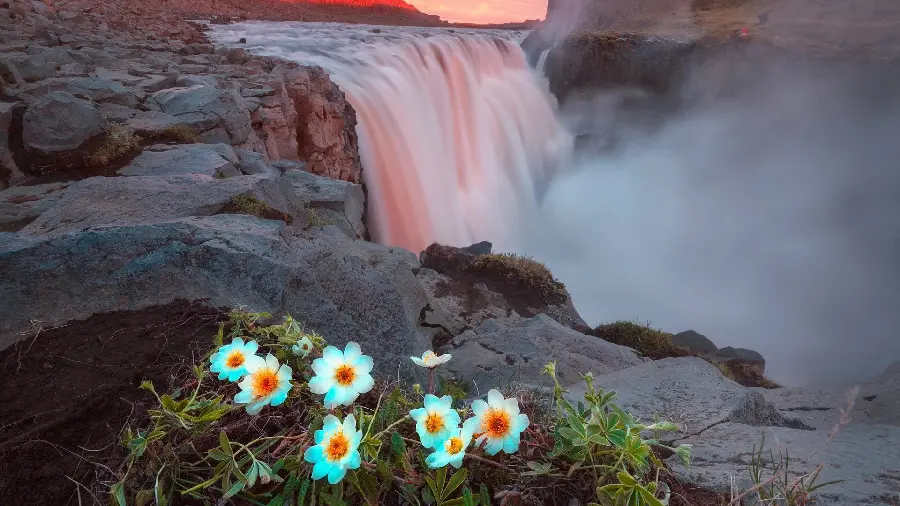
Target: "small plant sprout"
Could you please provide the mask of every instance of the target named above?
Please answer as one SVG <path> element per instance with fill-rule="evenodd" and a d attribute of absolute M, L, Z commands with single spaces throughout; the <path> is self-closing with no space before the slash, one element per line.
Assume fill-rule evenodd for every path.
<path fill-rule="evenodd" d="M 465 422 L 474 424 L 474 432 L 477 438 L 476 447 L 485 442 L 485 452 L 492 456 L 502 451 L 509 454 L 517 452 L 520 442 L 520 435 L 529 426 L 529 420 L 526 414 L 520 414 L 517 398 L 513 397 L 506 399 L 496 388 L 488 391 L 487 402 L 479 399 L 473 402 L 472 407 L 475 416 Z"/>
<path fill-rule="evenodd" d="M 447 362 L 453 357 L 450 354 L 438 355 L 431 350 L 428 350 L 423 353 L 421 358 L 417 357 L 409 357 L 416 365 L 429 369 L 429 382 L 428 393 L 433 394 L 434 392 L 434 368 Z"/>
<path fill-rule="evenodd" d="M 235 396 L 234 402 L 238 404 L 247 404 L 246 410 L 249 415 L 257 415 L 266 405 L 279 406 L 286 400 L 288 392 L 292 387 L 290 382 L 292 371 L 288 365 L 279 365 L 278 359 L 269 353 L 265 359 L 258 356 L 249 357 L 246 366 L 248 374 L 239 384 L 242 391 Z"/>
<path fill-rule="evenodd" d="M 302 358 L 305 358 L 309 355 L 313 348 L 313 344 L 308 336 L 305 336 L 292 346 L 291 351 L 296 355 Z"/>
<path fill-rule="evenodd" d="M 416 421 L 416 429 L 423 447 L 427 449 L 438 447 L 458 429 L 460 422 L 459 414 L 452 407 L 453 398 L 448 394 L 440 398 L 428 393 L 424 400 L 424 406 L 410 411 L 411 418 Z"/>
<path fill-rule="evenodd" d="M 465 453 L 465 451 L 471 442 L 475 428 L 474 419 L 469 419 L 463 427 L 455 429 L 447 439 L 437 446 L 437 450 L 426 458 L 426 464 L 432 468 L 440 468 L 449 464 L 458 469 L 461 467 Z"/>
<path fill-rule="evenodd" d="M 362 431 L 357 431 L 355 417 L 349 414 L 342 423 L 335 415 L 328 415 L 324 420 L 323 428 L 315 432 L 315 445 L 307 449 L 304 454 L 304 460 L 314 465 L 311 476 L 313 480 L 319 480 L 327 476 L 328 482 L 333 485 L 339 483 L 346 474 L 347 470 L 359 469 L 361 462 L 361 456 L 358 449 L 363 436 Z"/>
<path fill-rule="evenodd" d="M 234 382 L 239 380 L 248 373 L 247 366 L 248 361 L 255 356 L 258 349 L 258 343 L 254 341 L 245 342 L 238 337 L 233 339 L 232 343 L 227 345 L 221 346 L 210 358 L 211 365 L 210 371 L 214 373 L 218 373 L 218 379 Z"/>
<path fill-rule="evenodd" d="M 374 387 L 374 381 L 370 373 L 373 368 L 373 361 L 370 356 L 362 355 L 359 343 L 351 342 L 345 346 L 344 352 L 333 346 L 326 347 L 322 357 L 313 361 L 312 366 L 315 376 L 309 380 L 309 387 L 312 392 L 319 395 L 324 395 L 324 406 L 331 409 L 341 405 L 350 405 L 363 393 L 369 392 Z"/>

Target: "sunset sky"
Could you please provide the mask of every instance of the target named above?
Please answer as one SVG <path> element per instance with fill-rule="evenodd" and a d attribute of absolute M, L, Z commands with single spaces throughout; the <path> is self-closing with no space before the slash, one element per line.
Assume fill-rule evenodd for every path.
<path fill-rule="evenodd" d="M 442 19 L 453 22 L 476 22 L 481 23 L 514 22 L 522 21 L 526 19 L 541 19 L 545 16 L 547 8 L 547 0 L 405 0 L 424 13 L 439 15 Z"/>

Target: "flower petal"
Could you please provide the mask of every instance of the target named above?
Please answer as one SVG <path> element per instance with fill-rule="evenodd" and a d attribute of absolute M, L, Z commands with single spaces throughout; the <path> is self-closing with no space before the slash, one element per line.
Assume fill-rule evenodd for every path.
<path fill-rule="evenodd" d="M 336 368 L 344 363 L 344 354 L 337 348 L 333 346 L 327 346 L 323 352 L 322 360 L 332 368 Z"/>
<path fill-rule="evenodd" d="M 425 408 L 417 408 L 410 411 L 409 413 L 412 419 L 418 422 L 423 422 L 427 417 L 427 412 Z"/>
<path fill-rule="evenodd" d="M 252 393 L 248 390 L 244 390 L 235 395 L 234 400 L 235 404 L 245 404 L 251 402 L 252 398 Z"/>
<path fill-rule="evenodd" d="M 366 393 L 372 390 L 374 386 L 374 380 L 371 375 L 367 374 L 359 374 L 354 380 L 351 386 L 351 389 L 359 393 Z"/>
<path fill-rule="evenodd" d="M 497 408 L 503 408 L 505 400 L 503 396 L 499 391 L 495 389 L 491 389 L 488 393 L 487 398 L 487 402 L 489 406 Z"/>
<path fill-rule="evenodd" d="M 352 363 L 357 370 L 357 374 L 367 374 L 371 372 L 373 368 L 374 364 L 372 357 L 366 355 L 362 355 L 353 362 L 348 361 L 348 363 Z"/>
<path fill-rule="evenodd" d="M 273 371 L 277 371 L 279 368 L 279 363 L 276 357 L 270 353 L 266 356 L 265 360 L 267 368 Z"/>
<path fill-rule="evenodd" d="M 235 337 L 230 345 L 235 348 L 242 347 L 244 346 L 244 341 L 239 337 Z"/>
<path fill-rule="evenodd" d="M 465 452 L 461 451 L 458 454 L 452 455 L 448 461 L 448 464 L 453 466 L 454 468 L 458 469 L 462 466 L 464 455 L 465 457 Z"/>
<path fill-rule="evenodd" d="M 336 416 L 328 414 L 323 421 L 323 430 L 328 434 L 332 433 L 337 429 L 342 426 L 342 422 Z"/>
<path fill-rule="evenodd" d="M 503 440 L 494 438 L 488 438 L 485 447 L 485 453 L 491 456 L 493 456 L 500 452 L 503 448 Z"/>
<path fill-rule="evenodd" d="M 314 445 L 307 449 L 304 454 L 304 460 L 309 463 L 316 463 L 325 459 L 325 455 L 324 448 L 319 445 Z"/>
<path fill-rule="evenodd" d="M 316 375 L 323 376 L 332 377 L 337 366 L 333 366 L 328 363 L 324 358 L 318 358 L 312 361 L 311 367 Z"/>
<path fill-rule="evenodd" d="M 257 355 L 247 356 L 244 366 L 248 373 L 252 374 L 256 372 L 260 369 L 266 366 L 266 361 L 262 358 Z"/>
<path fill-rule="evenodd" d="M 346 474 L 346 469 L 340 466 L 333 466 L 330 470 L 328 474 L 328 482 L 333 485 L 337 484 L 343 479 Z"/>
<path fill-rule="evenodd" d="M 518 450 L 520 443 L 519 437 L 513 437 L 511 436 L 504 439 L 503 442 L 502 449 L 504 452 L 509 454 L 514 453 Z"/>
<path fill-rule="evenodd" d="M 504 400 L 503 408 L 510 416 L 514 416 L 518 415 L 520 411 L 517 398 L 512 397 Z"/>
<path fill-rule="evenodd" d="M 357 451 L 352 451 L 346 459 L 345 465 L 347 469 L 358 469 L 361 465 L 361 454 Z"/>
<path fill-rule="evenodd" d="M 272 406 L 278 406 L 284 403 L 287 397 L 287 390 L 277 392 L 272 396 L 270 404 Z"/>
<path fill-rule="evenodd" d="M 488 404 L 484 401 L 479 399 L 472 402 L 471 408 L 476 417 L 480 417 L 488 410 Z"/>
<path fill-rule="evenodd" d="M 250 341 L 244 346 L 244 350 L 248 355 L 252 355 L 256 353 L 257 352 L 259 347 L 258 343 L 254 340 L 255 341 Z"/>
<path fill-rule="evenodd" d="M 348 342 L 345 346 L 343 355 L 345 363 L 351 364 L 356 362 L 362 355 L 361 348 L 359 344 L 355 342 Z"/>
<path fill-rule="evenodd" d="M 417 357 L 410 357 L 413 362 L 417 365 L 421 367 L 427 367 L 427 366 L 423 360 Z"/>
<path fill-rule="evenodd" d="M 343 432 L 347 435 L 355 434 L 356 430 L 356 424 L 355 415 L 351 414 L 346 416 L 343 422 Z"/>
<path fill-rule="evenodd" d="M 313 468 L 311 476 L 313 480 L 318 480 L 328 475 L 332 468 L 332 466 L 328 460 L 324 459 L 317 462 Z"/>
<path fill-rule="evenodd" d="M 335 386 L 335 381 L 333 378 L 321 376 L 315 376 L 309 380 L 308 386 L 311 392 L 318 395 L 324 395 Z"/>
<path fill-rule="evenodd" d="M 524 414 L 519 414 L 514 417 L 514 431 L 519 432 L 519 433 L 523 431 L 529 426 L 530 422 L 528 416 Z"/>
<path fill-rule="evenodd" d="M 290 380 L 292 376 L 292 368 L 287 365 L 282 365 L 278 370 L 277 375 L 278 380 Z"/>

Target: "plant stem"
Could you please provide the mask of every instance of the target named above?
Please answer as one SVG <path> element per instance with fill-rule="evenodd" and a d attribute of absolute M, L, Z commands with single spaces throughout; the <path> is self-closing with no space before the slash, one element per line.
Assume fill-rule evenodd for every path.
<path fill-rule="evenodd" d="M 428 393 L 434 395 L 434 383 L 435 375 L 434 368 L 429 368 L 429 380 Z"/>
<path fill-rule="evenodd" d="M 374 437 L 377 438 L 384 434 L 396 426 L 410 418 L 410 417 L 411 416 L 407 415 L 402 418 L 396 421 L 375 435 Z"/>

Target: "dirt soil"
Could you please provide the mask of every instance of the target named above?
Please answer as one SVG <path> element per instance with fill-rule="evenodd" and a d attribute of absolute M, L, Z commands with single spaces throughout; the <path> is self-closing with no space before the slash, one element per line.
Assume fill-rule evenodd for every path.
<path fill-rule="evenodd" d="M 134 312 L 118 312 L 93 316 L 84 320 L 26 335 L 16 344 L 0 352 L 0 462 L 0 505 L 48 505 L 107 504 L 107 497 L 91 498 L 91 491 L 101 482 L 112 481 L 112 472 L 103 466 L 116 466 L 123 454 L 118 442 L 122 427 L 128 422 L 135 427 L 146 423 L 145 404 L 150 394 L 137 388 L 142 380 L 149 379 L 159 387 L 168 389 L 174 375 L 181 373 L 207 351 L 224 313 L 201 304 L 178 301 L 171 304 Z"/>

